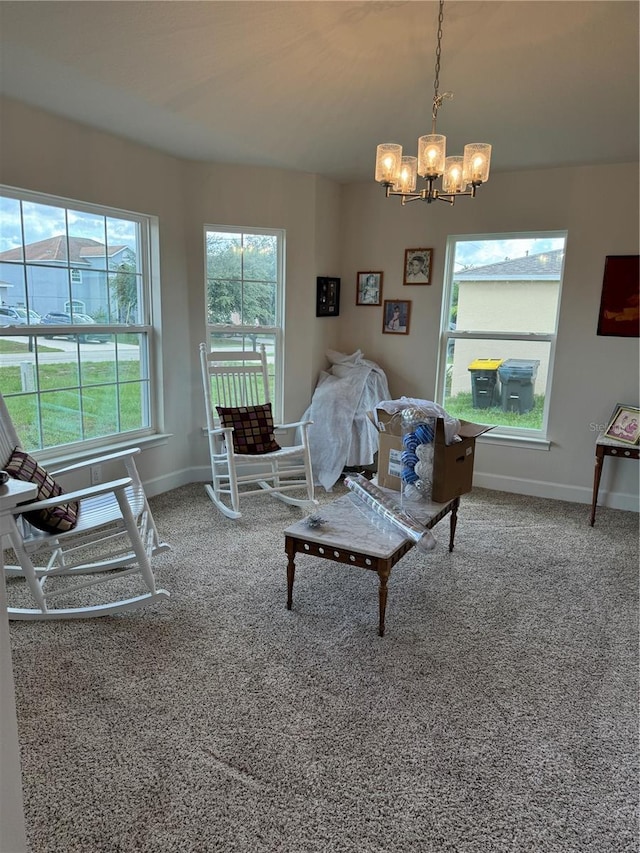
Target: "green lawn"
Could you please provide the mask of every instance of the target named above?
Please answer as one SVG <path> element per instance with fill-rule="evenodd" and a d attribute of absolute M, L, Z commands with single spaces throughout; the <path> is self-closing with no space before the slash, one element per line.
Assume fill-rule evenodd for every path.
<path fill-rule="evenodd" d="M 13 353 L 11 354 L 26 352 L 30 351 L 28 343 L 24 343 L 13 340 L 13 341 L 2 339 L 0 339 L 0 353 Z M 38 348 L 39 352 L 57 352 L 61 351 L 58 347 L 45 346 L 40 344 Z"/>
<path fill-rule="evenodd" d="M 41 406 L 39 410 L 37 394 L 23 393 L 20 366 L 0 367 L 0 386 L 17 432 L 26 450 L 32 450 L 108 435 L 117 432 L 143 428 L 144 400 L 147 383 L 140 377 L 140 363 L 136 361 L 124 361 L 117 364 L 113 362 L 82 362 L 81 376 L 76 362 L 63 362 L 52 364 L 39 364 L 38 379 L 41 395 Z"/>
<path fill-rule="evenodd" d="M 451 415 L 460 419 L 488 425 L 498 425 L 531 429 L 542 429 L 544 402 L 544 395 L 534 395 L 534 408 L 527 413 L 521 414 L 517 412 L 504 412 L 500 406 L 488 408 L 474 408 L 472 404 L 472 393 L 461 393 L 453 397 L 448 397 L 445 402 L 445 409 Z"/>

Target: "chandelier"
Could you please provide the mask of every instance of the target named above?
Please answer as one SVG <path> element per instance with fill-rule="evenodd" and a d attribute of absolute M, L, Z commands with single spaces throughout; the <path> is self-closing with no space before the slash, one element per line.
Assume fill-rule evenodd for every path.
<path fill-rule="evenodd" d="M 440 0 L 439 9 L 431 133 L 420 137 L 418 141 L 418 157 L 402 155 L 402 146 L 394 143 L 378 144 L 376 160 L 375 178 L 385 189 L 387 197 L 400 196 L 403 205 L 410 201 L 421 200 L 430 203 L 435 200 L 441 200 L 453 205 L 457 196 L 475 197 L 477 187 L 488 180 L 492 145 L 485 143 L 470 143 L 464 146 L 464 156 L 446 156 L 446 136 L 436 133 L 437 113 L 445 98 L 450 99 L 454 96 L 450 92 L 439 93 L 439 81 L 444 0 Z M 417 175 L 424 179 L 426 186 L 416 191 Z M 437 189 L 433 183 L 442 177 L 442 190 Z"/>

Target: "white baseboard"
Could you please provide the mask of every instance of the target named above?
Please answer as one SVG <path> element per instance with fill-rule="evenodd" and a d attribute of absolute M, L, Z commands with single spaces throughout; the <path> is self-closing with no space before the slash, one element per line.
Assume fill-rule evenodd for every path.
<path fill-rule="evenodd" d="M 526 480 L 488 474 L 474 473 L 474 486 L 511 493 L 556 500 L 561 500 L 590 505 L 592 498 L 592 488 L 572 486 L 542 481 Z M 210 466 L 199 466 L 189 468 L 146 481 L 144 485 L 147 495 L 151 497 L 193 482 L 209 482 L 211 478 Z M 615 492 L 609 493 L 601 489 L 598 499 L 598 506 L 637 512 L 639 511 L 639 495 Z"/>
<path fill-rule="evenodd" d="M 474 473 L 473 485 L 479 487 L 528 496 L 560 500 L 590 505 L 592 500 L 592 487 L 579 487 L 543 481 L 527 480 L 488 474 Z M 598 497 L 598 506 L 637 512 L 640 510 L 640 499 L 638 494 L 630 494 L 618 492 L 608 492 L 601 488 Z"/>

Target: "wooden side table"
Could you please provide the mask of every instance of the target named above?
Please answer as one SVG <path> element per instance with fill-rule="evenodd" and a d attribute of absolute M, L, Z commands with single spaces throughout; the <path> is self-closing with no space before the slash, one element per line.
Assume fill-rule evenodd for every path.
<path fill-rule="evenodd" d="M 595 521 L 597 501 L 604 459 L 607 456 L 628 459 L 633 459 L 638 460 L 640 457 L 640 448 L 635 446 L 606 437 L 601 436 L 596 440 L 594 483 L 591 508 L 590 525 L 593 526 Z"/>
<path fill-rule="evenodd" d="M 387 586 L 392 567 L 414 546 L 414 541 L 406 537 L 399 529 L 378 515 L 353 495 L 346 495 L 320 508 L 319 513 L 325 520 L 325 524 L 316 528 L 309 527 L 305 520 L 298 521 L 285 530 L 285 549 L 288 557 L 287 576 L 287 609 L 291 611 L 293 587 L 295 576 L 295 554 L 302 553 L 377 572 L 379 579 L 379 617 L 378 634 L 384 636 L 387 595 Z M 456 497 L 446 504 L 424 503 L 420 514 L 412 513 L 429 530 L 450 513 L 449 551 L 453 550 L 460 498 Z"/>

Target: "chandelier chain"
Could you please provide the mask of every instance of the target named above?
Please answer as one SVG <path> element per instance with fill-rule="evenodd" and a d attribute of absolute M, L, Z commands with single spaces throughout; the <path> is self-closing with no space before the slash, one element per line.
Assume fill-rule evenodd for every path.
<path fill-rule="evenodd" d="M 439 93 L 439 83 L 441 52 L 442 29 L 444 0 L 440 0 L 439 5 L 439 9 L 436 52 L 434 91 L 432 111 L 432 133 L 435 133 L 436 129 L 437 112 L 442 103 L 443 97 Z"/>

